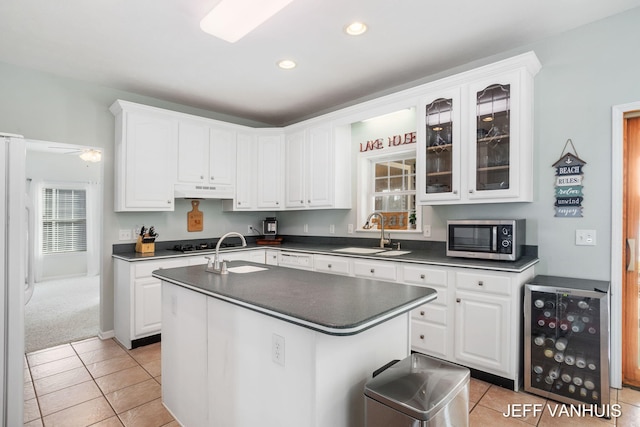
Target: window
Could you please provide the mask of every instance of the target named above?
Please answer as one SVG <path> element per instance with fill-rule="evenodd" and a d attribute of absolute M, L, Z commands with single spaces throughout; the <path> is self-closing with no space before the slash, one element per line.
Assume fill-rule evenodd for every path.
<path fill-rule="evenodd" d="M 86 205 L 86 190 L 53 188 L 44 188 L 42 192 L 42 254 L 49 254 L 71 252 L 87 252 Z"/>
<path fill-rule="evenodd" d="M 385 219 L 385 230 L 411 230 L 416 229 L 417 220 L 416 215 L 415 191 L 416 177 L 416 164 L 415 151 L 402 153 L 396 153 L 394 155 L 363 160 L 368 163 L 369 193 L 367 199 L 367 212 L 377 211 L 382 213 Z M 373 222 L 377 222 L 377 218 L 373 218 Z"/>

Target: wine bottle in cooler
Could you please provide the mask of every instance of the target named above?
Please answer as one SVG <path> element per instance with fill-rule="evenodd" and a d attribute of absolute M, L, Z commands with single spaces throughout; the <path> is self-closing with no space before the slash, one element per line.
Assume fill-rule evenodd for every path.
<path fill-rule="evenodd" d="M 590 306 L 588 297 L 587 299 L 585 299 L 578 301 L 577 305 L 581 310 L 585 310 L 589 308 Z"/>
<path fill-rule="evenodd" d="M 570 331 L 571 327 L 571 322 L 569 321 L 566 318 L 561 320 L 558 323 L 558 329 L 563 332 L 567 332 Z"/>
<path fill-rule="evenodd" d="M 585 325 L 582 320 L 578 319 L 579 320 L 576 320 L 572 323 L 571 328 L 572 332 L 576 333 L 580 333 L 581 332 L 585 329 Z"/>
<path fill-rule="evenodd" d="M 568 342 L 567 338 L 563 337 L 559 337 L 555 342 L 555 348 L 560 351 L 565 351 L 567 347 L 568 343 Z"/>
<path fill-rule="evenodd" d="M 572 350 L 568 350 L 566 351 L 565 352 L 564 359 L 564 363 L 570 366 L 576 365 L 575 364 L 575 354 Z"/>
<path fill-rule="evenodd" d="M 582 386 L 584 382 L 582 374 L 578 372 L 576 372 L 572 380 L 573 384 L 577 386 L 577 387 L 581 387 Z"/>
<path fill-rule="evenodd" d="M 556 351 L 553 357 L 554 357 L 554 360 L 558 363 L 562 363 L 564 360 L 564 352 L 560 351 Z"/>
<path fill-rule="evenodd" d="M 541 309 L 544 307 L 545 303 L 544 299 L 538 298 L 534 301 L 534 306 L 539 309 Z"/>
<path fill-rule="evenodd" d="M 587 365 L 585 357 L 583 353 L 578 353 L 577 355 L 576 353 L 575 364 L 575 365 L 577 368 L 584 369 Z"/>
<path fill-rule="evenodd" d="M 597 365 L 597 361 L 594 359 L 587 359 L 587 369 L 588 369 L 592 371 L 596 371 L 598 366 Z"/>
<path fill-rule="evenodd" d="M 545 336 L 544 334 L 540 334 L 535 337 L 533 341 L 535 345 L 539 346 L 543 346 L 545 343 Z"/>
<path fill-rule="evenodd" d="M 560 378 L 563 382 L 568 383 L 566 384 L 572 383 L 573 376 L 571 372 L 566 372 L 566 371 L 562 373 Z"/>

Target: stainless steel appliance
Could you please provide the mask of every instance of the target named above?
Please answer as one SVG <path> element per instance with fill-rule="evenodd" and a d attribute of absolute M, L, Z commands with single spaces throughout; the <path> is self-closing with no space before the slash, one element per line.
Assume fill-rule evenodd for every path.
<path fill-rule="evenodd" d="M 276 238 L 277 230 L 277 219 L 274 217 L 267 217 L 262 223 L 263 234 L 265 239 L 269 240 L 273 240 Z"/>
<path fill-rule="evenodd" d="M 524 305 L 525 311 L 525 336 L 524 340 L 525 352 L 525 390 L 544 397 L 571 404 L 608 405 L 610 401 L 609 374 L 609 301 L 608 292 L 610 282 L 552 276 L 536 276 L 526 284 Z"/>
<path fill-rule="evenodd" d="M 516 261 L 524 254 L 526 233 L 525 219 L 516 220 L 451 220 L 447 222 L 447 231 L 446 252 L 447 256 L 509 261 Z"/>
<path fill-rule="evenodd" d="M 469 425 L 469 369 L 417 353 L 415 353 L 395 364 L 392 362 L 374 373 L 374 378 L 365 383 L 365 427 L 446 427 L 450 426 L 463 427 Z"/>

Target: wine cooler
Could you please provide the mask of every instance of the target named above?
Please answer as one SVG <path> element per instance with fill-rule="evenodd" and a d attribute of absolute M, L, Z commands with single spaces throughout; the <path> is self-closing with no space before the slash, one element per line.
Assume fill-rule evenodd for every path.
<path fill-rule="evenodd" d="M 609 282 L 550 276 L 536 276 L 526 284 L 524 307 L 525 321 L 524 350 L 525 358 L 524 387 L 526 391 L 565 403 L 582 405 L 587 404 L 609 404 Z"/>

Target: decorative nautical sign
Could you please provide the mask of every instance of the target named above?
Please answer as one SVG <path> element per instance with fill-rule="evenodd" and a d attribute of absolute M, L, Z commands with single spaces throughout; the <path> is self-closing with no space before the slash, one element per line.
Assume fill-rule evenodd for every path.
<path fill-rule="evenodd" d="M 407 133 L 403 135 L 396 135 L 390 136 L 386 138 L 386 143 L 384 138 L 378 138 L 374 140 L 369 140 L 364 143 L 360 143 L 360 153 L 364 152 L 383 149 L 403 145 L 416 143 L 416 131 Z"/>
<path fill-rule="evenodd" d="M 552 165 L 556 169 L 555 192 L 556 201 L 555 204 L 555 217 L 582 217 L 583 185 L 583 166 L 587 164 L 577 156 L 575 148 L 571 139 L 568 139 L 562 152 L 561 158 Z M 567 147 L 570 144 L 573 151 L 566 152 Z"/>

